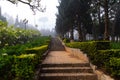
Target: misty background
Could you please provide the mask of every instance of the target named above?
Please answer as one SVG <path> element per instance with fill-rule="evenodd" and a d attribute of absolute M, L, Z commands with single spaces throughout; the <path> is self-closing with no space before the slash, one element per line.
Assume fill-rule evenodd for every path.
<path fill-rule="evenodd" d="M 8 23 L 8 25 L 14 25 L 16 27 L 25 28 L 25 24 L 27 28 L 25 29 L 38 29 L 41 33 L 42 35 L 46 36 L 53 35 L 54 37 L 55 32 L 55 28 L 54 30 L 56 20 L 56 16 L 57 10 L 56 6 L 58 5 L 58 1 L 57 0 L 53 0 L 51 4 L 49 4 L 50 2 L 50 0 L 43 0 L 41 1 L 42 7 L 46 7 L 46 11 L 42 13 L 43 12 L 36 11 L 36 14 L 34 14 L 32 10 L 28 7 L 30 6 L 20 3 L 17 5 L 11 3 L 7 1 L 3 1 L 5 0 L 1 1 L 0 2 L 0 19 L 3 21 L 7 21 Z M 23 21 L 23 20 L 27 20 L 28 22 L 26 25 Z"/>

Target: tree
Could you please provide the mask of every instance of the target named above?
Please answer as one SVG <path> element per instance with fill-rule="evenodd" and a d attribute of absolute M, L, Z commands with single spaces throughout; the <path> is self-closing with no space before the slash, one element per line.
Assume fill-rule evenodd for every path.
<path fill-rule="evenodd" d="M 20 2 L 25 4 L 29 6 L 32 10 L 34 12 L 37 10 L 41 12 L 44 12 L 46 8 L 42 8 L 40 2 L 42 1 L 40 0 L 7 0 L 10 2 L 14 4 L 18 4 Z"/>
<path fill-rule="evenodd" d="M 62 32 L 67 33 L 68 32 L 70 31 L 71 35 L 70 39 L 71 38 L 72 40 L 74 36 L 73 35 L 74 32 L 73 32 L 75 28 L 78 32 L 79 34 L 79 40 L 82 41 L 83 41 L 83 40 L 85 37 L 86 33 L 92 33 L 92 29 L 91 25 L 92 23 L 92 19 L 90 15 L 90 13 L 88 13 L 88 11 L 90 7 L 89 5 L 91 0 L 85 0 L 87 1 L 81 0 L 60 0 L 60 6 L 58 8 L 58 13 L 59 13 L 57 17 L 56 29 L 58 30 L 59 29 L 59 31 L 60 32 L 61 32 L 60 30 L 62 30 Z M 60 29 L 59 28 L 62 28 L 63 26 L 63 29 Z M 61 24 L 61 27 L 60 26 Z"/>
<path fill-rule="evenodd" d="M 68 17 L 68 10 L 67 12 L 68 8 L 68 4 L 70 0 L 60 0 L 59 3 L 60 5 L 56 8 L 58 8 L 58 12 L 56 22 L 56 27 L 55 28 L 57 33 L 61 35 L 63 38 L 64 36 L 70 29 L 69 25 L 70 26 L 71 26 L 71 22 L 69 21 L 73 21 L 69 18 L 71 17 Z M 69 23 L 69 24 L 68 25 L 68 23 Z"/>
<path fill-rule="evenodd" d="M 108 11 L 108 0 L 105 0 L 104 4 L 105 16 L 105 29 L 104 36 L 104 40 L 109 40 L 109 30 L 108 32 L 109 28 L 109 24 Z"/>
<path fill-rule="evenodd" d="M 120 12 L 120 2 L 119 5 L 117 7 L 117 11 L 115 17 L 116 15 L 115 19 L 114 28 L 114 34 L 117 38 L 117 41 L 119 36 L 120 38 L 120 30 L 119 32 L 120 28 L 120 14 L 119 16 Z"/>

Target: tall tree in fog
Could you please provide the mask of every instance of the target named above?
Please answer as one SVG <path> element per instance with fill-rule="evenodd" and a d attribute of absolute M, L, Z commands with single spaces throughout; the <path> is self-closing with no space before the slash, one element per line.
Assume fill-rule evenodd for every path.
<path fill-rule="evenodd" d="M 115 21 L 114 25 L 115 23 L 114 28 L 114 36 L 118 37 L 117 38 L 117 41 L 119 36 L 120 38 L 120 30 L 119 32 L 120 28 L 120 2 L 119 5 L 117 7 L 117 11 L 115 17 L 116 15 L 115 20 Z"/>
<path fill-rule="evenodd" d="M 60 6 L 58 8 L 58 13 L 59 11 L 57 18 L 57 20 L 56 29 L 60 27 L 57 26 L 59 26 L 58 22 L 59 23 L 63 24 L 60 26 L 64 26 L 63 29 L 59 29 L 62 30 L 66 31 L 65 32 L 65 33 L 69 31 L 71 32 L 71 39 L 73 39 L 73 30 L 76 29 L 78 31 L 79 35 L 79 40 L 82 41 L 83 39 L 83 34 L 86 32 L 91 33 L 91 28 L 93 27 L 89 26 L 92 24 L 92 20 L 90 14 L 89 15 L 88 11 L 90 7 L 89 4 L 91 0 L 85 0 L 87 1 L 81 0 L 60 0 Z"/>

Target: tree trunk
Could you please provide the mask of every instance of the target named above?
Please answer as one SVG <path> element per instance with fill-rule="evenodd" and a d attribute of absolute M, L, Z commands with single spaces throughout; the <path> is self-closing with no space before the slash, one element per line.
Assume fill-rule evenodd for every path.
<path fill-rule="evenodd" d="M 97 41 L 98 40 L 99 40 L 101 36 L 101 23 L 100 10 L 100 1 L 102 0 L 99 0 L 98 5 L 98 20 L 99 24 L 97 32 L 98 31 Z"/>
<path fill-rule="evenodd" d="M 108 12 L 108 0 L 105 0 L 105 8 L 104 6 L 105 14 L 105 29 L 104 36 L 104 40 L 109 40 L 109 32 L 108 31 L 109 25 Z"/>
<path fill-rule="evenodd" d="M 71 35 L 70 38 L 72 40 L 74 40 L 74 32 L 73 25 L 70 32 Z"/>
<path fill-rule="evenodd" d="M 83 41 L 86 41 L 86 34 L 87 34 L 85 29 L 81 30 L 84 31 L 82 33 Z"/>
<path fill-rule="evenodd" d="M 82 30 L 81 29 L 81 25 L 82 24 L 78 23 L 78 37 L 79 41 L 83 41 Z"/>

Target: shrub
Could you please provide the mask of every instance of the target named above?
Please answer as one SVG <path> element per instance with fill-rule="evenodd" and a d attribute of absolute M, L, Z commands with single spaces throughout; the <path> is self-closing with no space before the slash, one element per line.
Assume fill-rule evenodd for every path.
<path fill-rule="evenodd" d="M 37 66 L 40 62 L 41 58 L 43 54 L 47 49 L 47 45 L 44 45 L 44 46 L 32 48 L 26 50 L 26 53 L 28 54 L 22 54 L 18 56 L 19 55 L 10 56 L 5 53 L 0 56 L 0 79 L 5 80 L 6 80 L 10 77 L 11 80 L 13 79 L 16 80 L 33 80 L 34 73 Z"/>
<path fill-rule="evenodd" d="M 28 49 L 25 50 L 27 54 L 36 53 L 34 54 L 39 54 L 44 53 L 47 49 L 48 45 L 42 45 L 44 46 L 36 47 Z"/>
<path fill-rule="evenodd" d="M 38 47 L 44 45 L 48 45 L 49 43 L 49 39 L 51 38 L 47 37 L 42 36 L 42 37 L 37 38 L 25 44 L 19 44 L 12 46 L 7 46 L 1 49 L 0 50 L 0 54 L 5 53 L 7 53 L 9 55 L 21 55 L 21 53 L 25 53 L 25 49 L 28 48 Z"/>
<path fill-rule="evenodd" d="M 4 47 L 4 48 L 0 50 L 1 53 L 7 53 L 9 55 L 21 55 L 19 54 L 24 53 L 26 46 L 25 45 L 21 45 L 19 44 L 14 46 L 10 46 Z"/>
<path fill-rule="evenodd" d="M 65 44 L 69 47 L 76 48 L 80 48 L 81 50 L 86 51 L 90 48 L 93 47 L 97 50 L 103 50 L 110 49 L 110 42 L 108 41 L 93 41 L 89 42 L 75 42 L 67 43 Z"/>
<path fill-rule="evenodd" d="M 65 43 L 69 43 L 70 41 L 70 39 L 66 38 L 64 38 L 63 41 Z"/>
<path fill-rule="evenodd" d="M 116 78 L 120 79 L 120 58 L 117 58 L 114 57 L 110 58 L 110 59 L 109 63 L 107 67 L 110 71 L 112 75 L 113 76 L 118 77 Z"/>
<path fill-rule="evenodd" d="M 120 42 L 111 42 L 111 43 L 110 46 L 111 44 L 111 49 L 120 49 Z"/>
<path fill-rule="evenodd" d="M 66 43 L 67 46 L 74 48 L 78 48 L 85 52 L 86 53 L 87 53 L 92 63 L 96 65 L 101 68 L 104 68 L 107 72 L 111 73 L 111 74 L 119 79 L 120 77 L 120 49 L 111 49 L 110 50 L 111 46 L 109 41 L 93 41 L 91 42 L 78 42 Z"/>
<path fill-rule="evenodd" d="M 110 41 L 93 41 L 92 43 L 94 44 L 97 50 L 103 50 L 110 49 Z"/>
<path fill-rule="evenodd" d="M 12 74 L 11 71 L 12 66 L 13 62 L 13 57 L 11 56 L 9 56 L 5 54 L 3 55 L 1 55 L 0 58 L 0 78 L 3 78 L 1 79 L 6 80 L 11 77 Z"/>
<path fill-rule="evenodd" d="M 98 52 L 96 51 L 100 50 L 105 49 L 103 50 L 111 48 L 110 47 L 110 42 L 108 41 L 92 41 L 90 42 L 77 42 L 67 43 L 65 44 L 69 47 L 76 48 L 78 48 L 88 55 L 91 61 L 94 63 L 94 61 L 96 61 L 97 60 L 95 56 L 96 56 Z"/>
<path fill-rule="evenodd" d="M 14 73 L 15 79 L 16 80 L 33 80 L 34 73 L 36 64 L 38 63 L 38 60 L 36 54 L 23 54 L 19 56 L 14 56 L 14 64 L 12 66 L 12 72 Z"/>
<path fill-rule="evenodd" d="M 37 63 L 38 65 L 43 54 L 47 49 L 47 45 L 44 45 L 44 46 L 32 48 L 31 49 L 27 49 L 26 52 L 28 54 L 23 54 L 19 56 L 14 56 L 14 64 L 12 66 L 12 71 L 15 75 L 15 79 L 18 80 L 33 80 L 34 73 Z"/>
<path fill-rule="evenodd" d="M 93 57 L 95 57 L 94 64 L 96 64 L 96 65 L 101 67 L 105 67 L 106 63 L 107 65 L 111 57 L 120 57 L 120 49 L 117 50 L 113 49 L 111 50 L 98 50 L 97 54 Z"/>

